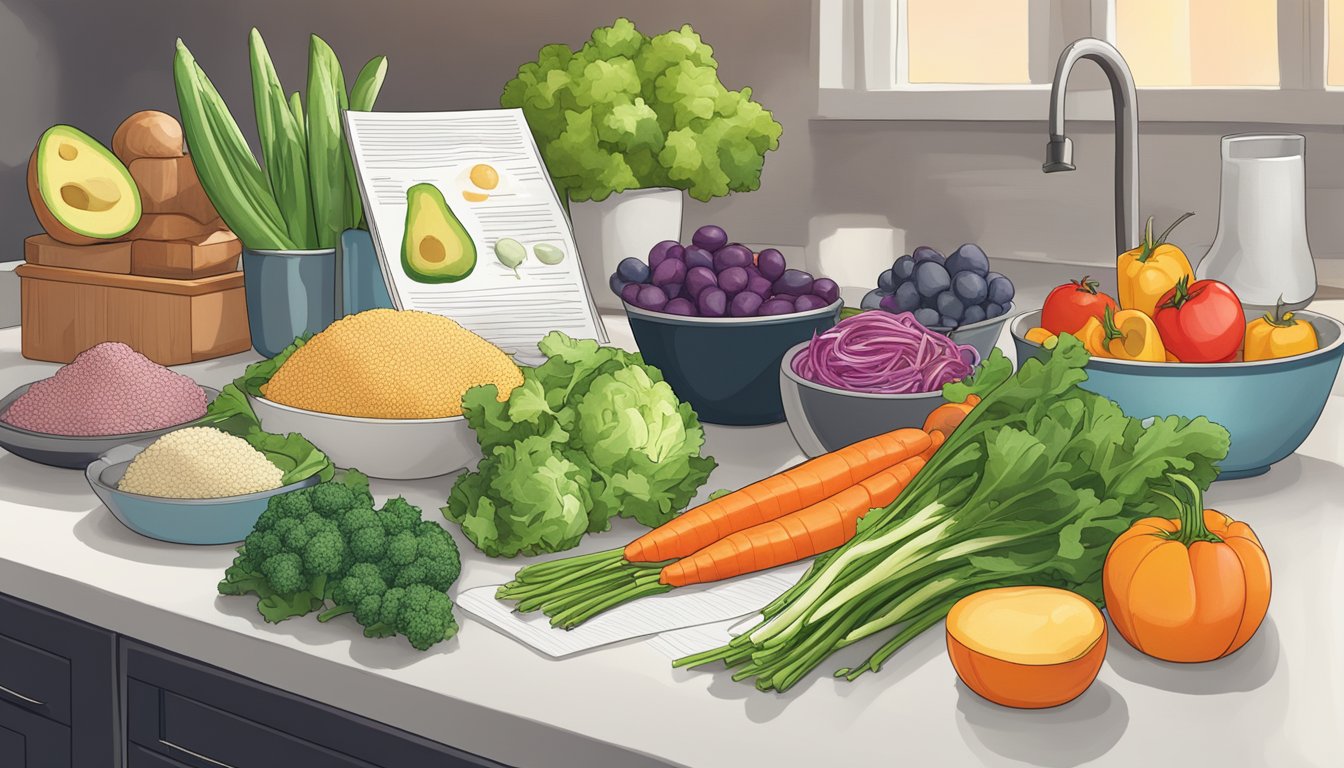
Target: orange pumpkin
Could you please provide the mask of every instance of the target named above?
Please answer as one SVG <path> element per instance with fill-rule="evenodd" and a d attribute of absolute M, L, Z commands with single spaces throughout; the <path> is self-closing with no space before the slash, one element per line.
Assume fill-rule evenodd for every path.
<path fill-rule="evenodd" d="M 1163 492 L 1179 509 L 1177 519 L 1147 518 L 1138 521 L 1114 542 L 1104 563 L 1103 586 L 1107 609 L 1119 633 L 1135 648 L 1158 659 L 1180 662 L 1203 662 L 1223 657 L 1239 649 L 1253 636 L 1267 613 L 1271 592 L 1270 566 L 1261 544 L 1247 524 L 1235 521 L 1215 510 L 1203 509 L 1202 491 L 1184 475 L 1173 477 L 1190 492 L 1188 503 Z"/>

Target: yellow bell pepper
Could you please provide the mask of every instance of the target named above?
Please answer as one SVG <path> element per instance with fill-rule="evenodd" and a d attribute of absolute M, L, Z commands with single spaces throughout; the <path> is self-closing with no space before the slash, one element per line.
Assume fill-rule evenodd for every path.
<path fill-rule="evenodd" d="M 1152 216 L 1147 220 L 1144 241 L 1137 247 L 1118 256 L 1117 265 L 1119 303 L 1122 309 L 1138 310 L 1152 317 L 1155 313 L 1156 307 L 1162 296 L 1173 288 L 1181 277 L 1187 277 L 1189 282 L 1195 282 L 1195 277 L 1189 261 L 1181 249 L 1164 241 L 1177 226 L 1194 213 L 1188 212 L 1179 217 L 1156 241 L 1152 235 Z"/>
<path fill-rule="evenodd" d="M 1307 353 L 1319 349 L 1319 342 L 1314 327 L 1311 323 L 1295 319 L 1293 312 L 1284 312 L 1282 299 L 1272 314 L 1267 314 L 1247 324 L 1245 336 L 1243 359 L 1247 361 L 1274 359 Z"/>
<path fill-rule="evenodd" d="M 1157 328 L 1149 316 L 1136 310 L 1122 310 L 1115 312 L 1108 307 L 1102 319 L 1090 318 L 1078 334 L 1087 351 L 1095 357 L 1152 362 L 1168 362 L 1168 355 Z"/>

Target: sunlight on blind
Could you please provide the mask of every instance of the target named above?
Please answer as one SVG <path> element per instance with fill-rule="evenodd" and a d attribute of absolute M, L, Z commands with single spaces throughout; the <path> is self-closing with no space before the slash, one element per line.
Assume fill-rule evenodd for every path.
<path fill-rule="evenodd" d="M 1344 0 L 1327 0 L 1326 12 L 1328 24 L 1326 33 L 1327 59 L 1327 69 L 1326 82 L 1327 86 L 1344 86 Z"/>
<path fill-rule="evenodd" d="M 1138 86 L 1277 86 L 1279 82 L 1277 0 L 1115 0 L 1117 46 L 1130 64 Z"/>
<path fill-rule="evenodd" d="M 1029 20 L 1028 0 L 907 0 L 907 29 L 908 75 L 910 83 L 959 83 L 982 84 L 1029 83 Z"/>

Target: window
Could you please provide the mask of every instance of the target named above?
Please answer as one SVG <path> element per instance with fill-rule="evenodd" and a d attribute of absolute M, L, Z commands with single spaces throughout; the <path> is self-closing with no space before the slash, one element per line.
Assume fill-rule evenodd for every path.
<path fill-rule="evenodd" d="M 1058 53 L 1072 40 L 1090 36 L 1110 41 L 1125 55 L 1140 91 L 1139 114 L 1144 121 L 1271 122 L 1306 124 L 1336 124 L 1344 112 L 1344 0 L 817 0 L 819 111 L 821 117 L 895 119 L 1040 120 L 1045 118 Z M 1104 79 L 1089 66 L 1081 66 L 1070 81 L 1070 119 L 1111 120 L 1110 99 Z"/>

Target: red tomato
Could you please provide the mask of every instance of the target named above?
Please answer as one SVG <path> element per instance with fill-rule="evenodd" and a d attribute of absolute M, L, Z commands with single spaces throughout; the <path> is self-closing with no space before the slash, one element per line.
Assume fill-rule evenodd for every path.
<path fill-rule="evenodd" d="M 1055 335 L 1063 333 L 1076 334 L 1090 318 L 1095 317 L 1100 320 L 1108 306 L 1114 311 L 1120 310 L 1117 302 L 1109 296 L 1098 291 L 1099 283 L 1086 276 L 1080 280 L 1061 285 L 1052 290 L 1045 301 L 1042 312 L 1041 326 Z"/>
<path fill-rule="evenodd" d="M 1190 284 L 1184 276 L 1172 290 L 1168 291 L 1158 303 L 1154 320 L 1166 348 L 1182 362 L 1208 363 L 1227 362 L 1234 359 L 1243 340 L 1245 324 L 1244 315 L 1239 299 L 1228 285 L 1212 280 L 1198 280 Z"/>

